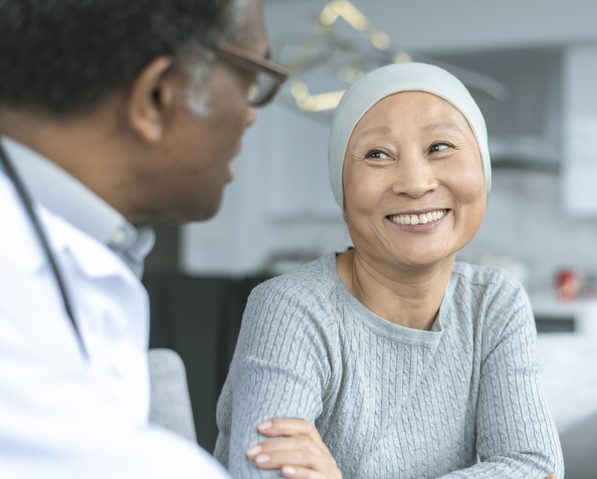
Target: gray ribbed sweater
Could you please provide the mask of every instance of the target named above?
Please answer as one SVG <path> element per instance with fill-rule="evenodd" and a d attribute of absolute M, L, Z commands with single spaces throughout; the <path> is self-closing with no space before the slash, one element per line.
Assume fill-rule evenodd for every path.
<path fill-rule="evenodd" d="M 549 473 L 563 479 L 563 465 L 558 437 L 542 396 L 535 350 L 535 326 L 527 297 L 518 282 L 496 269 L 456 263 L 433 331 L 414 330 L 396 325 L 372 313 L 347 290 L 336 273 L 334 253 L 256 287 L 249 299 L 232 365 L 218 405 L 217 420 L 220 431 L 215 454 L 235 478 L 280 477 L 279 472 L 260 471 L 245 457 L 245 449 L 263 440 L 256 431 L 257 423 L 275 417 L 293 417 L 313 420 L 346 479 L 409 478 L 498 478 L 545 479 Z"/>

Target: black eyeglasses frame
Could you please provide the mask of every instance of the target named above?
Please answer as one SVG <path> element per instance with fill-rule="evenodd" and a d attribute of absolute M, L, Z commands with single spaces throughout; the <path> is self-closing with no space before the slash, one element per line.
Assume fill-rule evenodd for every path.
<path fill-rule="evenodd" d="M 264 106 L 270 102 L 275 96 L 288 77 L 288 71 L 282 66 L 270 60 L 244 48 L 225 42 L 213 47 L 217 54 L 230 60 L 241 64 L 250 69 L 266 75 L 271 78 L 272 82 L 266 93 L 254 101 L 250 100 L 250 105 L 257 108 Z"/>

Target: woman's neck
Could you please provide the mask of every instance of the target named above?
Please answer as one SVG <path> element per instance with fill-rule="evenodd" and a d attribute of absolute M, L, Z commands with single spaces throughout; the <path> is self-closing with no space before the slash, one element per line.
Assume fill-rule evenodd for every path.
<path fill-rule="evenodd" d="M 380 267 L 373 262 L 359 254 L 357 250 L 353 249 L 337 256 L 337 270 L 341 280 L 353 295 L 369 309 L 381 317 L 399 325 L 415 329 L 428 330 L 432 327 L 444 296 L 456 255 L 450 257 L 439 263 L 424 268 L 404 267 Z"/>

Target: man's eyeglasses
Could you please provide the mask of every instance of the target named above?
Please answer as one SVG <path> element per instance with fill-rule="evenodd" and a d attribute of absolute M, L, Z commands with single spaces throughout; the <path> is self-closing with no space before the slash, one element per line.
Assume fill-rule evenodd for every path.
<path fill-rule="evenodd" d="M 215 49 L 218 54 L 257 72 L 257 78 L 249 89 L 248 100 L 251 106 L 256 107 L 262 107 L 271 101 L 275 96 L 281 86 L 288 77 L 288 72 L 282 66 L 241 47 L 227 43 L 221 43 Z"/>

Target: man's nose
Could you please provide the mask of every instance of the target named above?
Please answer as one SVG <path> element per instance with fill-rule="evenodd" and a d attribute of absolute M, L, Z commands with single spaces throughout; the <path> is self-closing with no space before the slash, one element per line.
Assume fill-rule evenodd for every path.
<path fill-rule="evenodd" d="M 254 124 L 257 118 L 257 112 L 255 107 L 249 106 L 247 109 L 247 111 L 245 123 L 245 128 L 248 128 Z"/>

